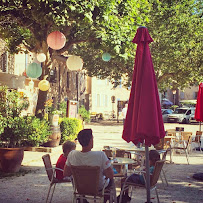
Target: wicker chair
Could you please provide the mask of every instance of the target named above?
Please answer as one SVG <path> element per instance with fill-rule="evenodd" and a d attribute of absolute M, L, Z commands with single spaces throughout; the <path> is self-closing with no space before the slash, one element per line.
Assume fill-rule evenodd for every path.
<path fill-rule="evenodd" d="M 54 167 L 53 169 L 51 161 L 50 156 L 51 155 L 47 154 L 42 156 L 42 161 L 43 159 L 44 164 L 50 184 L 46 200 L 47 203 L 48 201 L 52 186 L 54 186 L 52 191 L 50 200 L 49 202 L 53 201 L 52 200 L 52 199 L 55 189 L 56 184 L 61 183 L 65 183 L 69 182 L 70 184 L 71 180 L 70 179 L 66 179 L 60 180 L 56 178 L 55 174 L 56 170 L 64 171 L 62 169 Z"/>
<path fill-rule="evenodd" d="M 83 199 L 93 199 L 95 203 L 96 202 L 98 201 L 102 203 L 103 203 L 106 196 L 110 197 L 110 203 L 115 202 L 117 202 L 115 185 L 113 179 L 111 186 L 106 186 L 108 185 L 108 181 L 107 180 L 102 189 L 103 190 L 99 190 L 99 181 L 100 167 L 98 166 L 71 166 L 71 168 L 74 184 L 73 182 L 74 188 L 73 203 L 75 203 L 79 198 L 81 203 Z"/>

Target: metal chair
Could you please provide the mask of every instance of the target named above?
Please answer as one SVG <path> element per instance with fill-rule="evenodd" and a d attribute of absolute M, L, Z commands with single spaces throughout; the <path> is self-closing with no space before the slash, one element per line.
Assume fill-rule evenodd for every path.
<path fill-rule="evenodd" d="M 189 150 L 191 142 L 192 137 L 191 134 L 182 134 L 182 140 L 181 140 L 178 142 L 176 142 L 176 145 L 171 148 L 173 151 L 176 150 L 183 150 L 186 156 L 187 162 L 189 165 Z M 180 146 L 181 145 L 183 146 Z"/>
<path fill-rule="evenodd" d="M 154 171 L 151 177 L 150 178 L 150 189 L 151 191 L 154 190 L 156 191 L 156 194 L 158 203 L 160 203 L 158 193 L 156 186 L 157 183 L 163 166 L 164 165 L 164 161 L 162 159 L 161 161 L 157 161 L 155 165 Z M 122 188 L 119 200 L 119 203 L 121 203 L 122 199 L 122 198 L 124 191 L 128 190 L 130 187 L 131 191 L 131 195 L 132 197 L 133 188 L 139 187 L 142 188 L 146 189 L 146 185 L 137 184 L 137 183 L 128 182 L 128 180 L 130 176 L 125 180 L 125 181 Z M 145 171 L 142 171 L 142 173 L 144 177 Z"/>
<path fill-rule="evenodd" d="M 104 198 L 109 197 L 109 198 L 110 203 L 115 202 L 117 202 L 115 185 L 113 180 L 110 182 L 113 183 L 109 186 L 106 185 L 108 185 L 108 181 L 106 181 L 102 189 L 100 191 L 99 187 L 99 183 L 100 167 L 98 166 L 71 166 L 71 169 L 73 177 L 74 194 L 73 195 L 73 203 L 75 203 L 79 198 L 81 203 L 83 199 L 93 199 L 95 203 L 97 200 L 102 203 L 104 202 Z"/>
<path fill-rule="evenodd" d="M 55 174 L 56 170 L 64 171 L 62 169 L 54 167 L 53 169 L 51 161 L 50 156 L 51 155 L 47 154 L 42 156 L 42 161 L 43 159 L 44 164 L 50 184 L 46 200 L 47 203 L 48 201 L 52 186 L 54 186 L 52 191 L 50 200 L 49 202 L 53 201 L 52 200 L 55 189 L 56 184 L 60 183 L 64 183 L 71 182 L 71 180 L 69 179 L 64 179 L 60 180 L 56 178 Z"/>
<path fill-rule="evenodd" d="M 192 143 L 194 143 L 198 144 L 198 146 L 200 150 L 200 152 L 202 152 L 201 143 L 201 141 L 202 131 L 196 131 L 196 135 L 194 140 L 192 140 Z M 196 151 L 196 146 L 195 149 Z"/>
<path fill-rule="evenodd" d="M 162 168 L 164 167 L 162 167 L 160 175 L 160 177 L 164 186 L 165 183 L 168 187 L 168 179 L 167 181 L 165 170 Z M 166 150 L 163 155 L 162 157 L 162 161 L 166 162 L 166 156 L 169 150 L 171 153 L 171 148 L 170 148 L 166 149 Z M 162 176 L 163 173 L 163 178 Z"/>

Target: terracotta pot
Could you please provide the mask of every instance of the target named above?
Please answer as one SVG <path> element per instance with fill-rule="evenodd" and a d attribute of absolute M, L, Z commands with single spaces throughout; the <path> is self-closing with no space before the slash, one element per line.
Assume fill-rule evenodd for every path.
<path fill-rule="evenodd" d="M 1 169 L 2 171 L 6 173 L 14 173 L 19 171 L 21 166 L 22 161 L 24 156 L 24 148 L 0 148 L 0 159 L 1 165 L 0 163 Z"/>

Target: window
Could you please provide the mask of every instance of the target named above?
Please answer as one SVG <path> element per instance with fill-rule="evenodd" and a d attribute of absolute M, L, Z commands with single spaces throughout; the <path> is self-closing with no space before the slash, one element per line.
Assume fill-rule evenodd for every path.
<path fill-rule="evenodd" d="M 100 94 L 97 94 L 97 98 L 96 102 L 97 100 L 97 105 L 95 106 L 100 107 Z"/>
<path fill-rule="evenodd" d="M 108 95 L 105 95 L 105 99 L 104 106 L 107 107 L 108 107 Z"/>

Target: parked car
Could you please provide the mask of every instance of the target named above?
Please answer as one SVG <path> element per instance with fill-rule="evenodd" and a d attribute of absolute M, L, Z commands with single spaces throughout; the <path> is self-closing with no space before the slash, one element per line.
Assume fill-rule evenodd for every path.
<path fill-rule="evenodd" d="M 176 108 L 176 109 L 172 114 L 168 115 L 168 122 L 172 122 L 185 123 L 189 123 L 189 120 L 193 112 L 195 112 L 195 108 L 185 107 L 179 107 L 181 108 Z"/>
<path fill-rule="evenodd" d="M 168 115 L 173 113 L 173 110 L 169 109 L 161 109 L 162 112 L 163 122 L 168 122 Z"/>
<path fill-rule="evenodd" d="M 195 116 L 195 111 L 193 112 L 192 113 L 189 119 L 189 123 L 198 123 L 200 122 L 196 121 Z"/>

